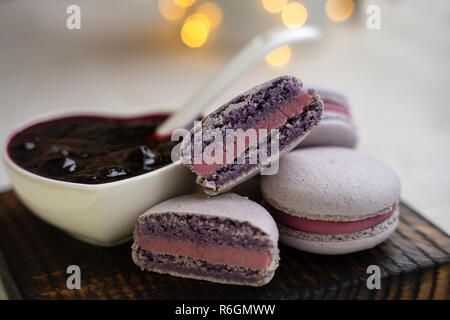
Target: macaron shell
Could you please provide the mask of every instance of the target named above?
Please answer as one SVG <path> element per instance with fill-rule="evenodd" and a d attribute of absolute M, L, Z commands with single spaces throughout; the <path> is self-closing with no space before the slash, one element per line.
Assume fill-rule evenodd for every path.
<path fill-rule="evenodd" d="M 329 102 L 340 105 L 346 108 L 346 109 L 350 109 L 350 105 L 348 100 L 345 96 L 338 92 L 331 89 L 325 88 L 316 88 L 308 87 L 307 91 L 319 95 L 321 100 L 325 102 Z"/>
<path fill-rule="evenodd" d="M 395 230 L 398 224 L 398 209 L 390 218 L 374 227 L 367 229 L 366 232 L 359 232 L 352 234 L 348 234 L 340 235 L 341 240 L 330 241 L 330 239 L 325 239 L 329 236 L 325 235 L 310 234 L 312 239 L 305 239 L 305 237 L 300 236 L 300 234 L 307 235 L 307 233 L 303 233 L 289 228 L 285 226 L 280 225 L 280 242 L 297 249 L 308 252 L 327 255 L 335 255 L 346 254 L 364 250 L 370 249 L 385 241 Z M 324 241 L 320 239 L 324 237 Z"/>
<path fill-rule="evenodd" d="M 351 124 L 348 120 L 334 119 L 328 119 L 324 118 L 316 129 L 301 142 L 297 147 L 326 146 L 340 146 L 349 148 L 353 148 L 356 146 L 358 139 L 356 130 L 353 124 Z"/>
<path fill-rule="evenodd" d="M 387 165 L 372 157 L 347 148 L 337 147 L 318 147 L 297 150 L 285 155 L 280 161 L 279 172 L 275 175 L 261 177 L 261 189 L 264 199 L 272 206 L 282 211 L 293 215 L 317 220 L 346 221 L 358 220 L 378 214 L 398 201 L 400 196 L 400 182 L 398 177 Z"/>
<path fill-rule="evenodd" d="M 184 213 L 189 214 L 195 214 L 227 218 L 238 221 L 247 221 L 267 234 L 276 246 L 279 236 L 276 224 L 272 217 L 266 209 L 257 203 L 252 201 L 247 198 L 231 193 L 227 193 L 212 197 L 202 194 L 191 194 L 170 199 L 163 202 L 153 207 L 138 218 L 143 219 L 148 215 L 152 214 L 172 212 L 180 214 Z"/>

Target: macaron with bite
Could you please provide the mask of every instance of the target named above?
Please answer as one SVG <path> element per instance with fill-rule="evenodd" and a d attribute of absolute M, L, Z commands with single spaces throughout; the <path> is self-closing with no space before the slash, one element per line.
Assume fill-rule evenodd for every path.
<path fill-rule="evenodd" d="M 275 222 L 266 209 L 259 204 L 239 195 L 231 193 L 227 193 L 214 197 L 209 197 L 203 194 L 191 194 L 167 200 L 155 206 L 139 217 L 134 234 L 134 242 L 132 246 L 132 259 L 143 270 L 150 271 L 182 277 L 236 285 L 261 286 L 269 282 L 273 277 L 279 261 L 278 238 L 278 230 Z"/>
<path fill-rule="evenodd" d="M 322 120 L 316 129 L 301 142 L 298 146 L 299 148 L 317 146 L 340 146 L 349 148 L 353 148 L 357 145 L 358 139 L 357 131 L 353 121 L 349 101 L 345 96 L 333 90 L 327 89 L 308 89 L 308 92 L 313 95 L 318 95 L 323 102 L 324 106 L 324 112 Z"/>
<path fill-rule="evenodd" d="M 259 85 L 241 94 L 225 104 L 207 116 L 184 137 L 180 150 L 181 162 L 197 175 L 196 181 L 208 195 L 215 195 L 228 191 L 235 186 L 259 173 L 262 169 L 269 166 L 280 157 L 294 148 L 318 125 L 322 117 L 323 109 L 322 101 L 316 95 L 308 93 L 300 80 L 291 76 L 282 76 Z"/>
<path fill-rule="evenodd" d="M 332 255 L 349 253 L 371 248 L 386 240 L 396 229 L 399 218 L 398 204 L 400 197 L 400 181 L 395 172 L 379 160 L 351 149 L 340 147 L 315 147 L 296 150 L 284 156 L 280 161 L 278 174 L 261 176 L 261 190 L 263 198 L 263 204 L 275 219 L 279 228 L 281 242 L 298 249 L 314 253 Z"/>

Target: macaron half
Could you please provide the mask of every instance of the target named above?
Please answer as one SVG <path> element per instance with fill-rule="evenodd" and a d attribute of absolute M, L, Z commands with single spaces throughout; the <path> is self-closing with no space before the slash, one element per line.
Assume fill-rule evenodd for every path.
<path fill-rule="evenodd" d="M 400 182 L 398 176 L 387 165 L 372 157 L 347 148 L 339 147 L 315 147 L 296 150 L 284 156 L 280 161 L 279 172 L 275 175 L 261 177 L 261 188 L 264 205 L 276 220 L 279 228 L 281 242 L 298 249 L 319 254 L 343 254 L 372 248 L 387 239 L 397 227 L 399 217 L 398 204 L 400 196 Z"/>
<path fill-rule="evenodd" d="M 215 195 L 228 191 L 233 187 L 259 173 L 262 168 L 267 167 L 275 160 L 298 145 L 318 124 L 322 117 L 323 105 L 318 96 L 307 93 L 302 84 L 297 78 L 290 76 L 282 76 L 257 86 L 243 93 L 222 106 L 206 117 L 185 136 L 181 145 L 180 152 L 181 162 L 197 175 L 196 182 L 203 187 L 204 192 L 210 195 Z"/>
<path fill-rule="evenodd" d="M 139 217 L 134 234 L 134 242 L 132 246 L 132 259 L 143 270 L 168 274 L 176 276 L 229 284 L 260 286 L 269 282 L 273 277 L 279 261 L 278 240 L 278 230 L 274 220 L 264 207 L 244 197 L 229 192 L 215 197 L 208 197 L 203 194 L 191 194 L 167 200 L 155 206 Z"/>
<path fill-rule="evenodd" d="M 323 102 L 324 106 L 324 113 L 323 118 L 317 128 L 300 143 L 298 147 L 325 146 L 339 146 L 353 148 L 356 146 L 358 139 L 357 131 L 354 124 L 348 100 L 345 96 L 335 91 L 328 89 L 308 89 L 309 94 L 318 95 Z"/>

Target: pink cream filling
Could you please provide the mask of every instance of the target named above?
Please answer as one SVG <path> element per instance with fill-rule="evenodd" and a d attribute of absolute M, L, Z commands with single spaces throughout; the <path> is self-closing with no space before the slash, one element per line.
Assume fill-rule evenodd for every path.
<path fill-rule="evenodd" d="M 364 230 L 372 227 L 389 218 L 395 210 L 396 206 L 395 204 L 387 213 L 375 216 L 360 220 L 352 221 L 331 221 L 315 220 L 292 216 L 270 206 L 270 211 L 275 220 L 287 226 L 299 231 L 317 234 L 323 234 L 328 235 L 352 233 Z"/>
<path fill-rule="evenodd" d="M 252 139 L 250 139 L 251 135 L 248 135 L 244 132 L 236 135 L 234 139 L 225 143 L 220 143 L 215 146 L 210 155 L 203 153 L 201 163 L 192 163 L 193 171 L 200 176 L 206 176 L 210 175 L 219 169 L 224 167 L 228 164 L 233 162 L 236 157 L 247 149 L 252 145 L 257 144 L 258 140 L 264 138 L 270 131 L 270 130 L 278 128 L 286 124 L 287 120 L 292 118 L 300 114 L 305 106 L 308 106 L 311 102 L 311 96 L 307 94 L 303 94 L 296 99 L 294 99 L 285 106 L 264 119 L 256 123 L 251 129 L 256 130 L 256 137 L 254 134 Z M 215 151 L 221 148 L 223 148 L 223 157 L 217 156 L 220 161 L 216 161 L 215 156 Z M 246 139 L 242 146 L 238 146 L 237 141 L 244 141 L 240 139 Z"/>
<path fill-rule="evenodd" d="M 208 246 L 210 245 L 201 246 L 196 244 L 191 241 L 185 241 L 177 240 L 171 241 L 159 238 L 157 239 L 142 236 L 138 238 L 138 243 L 141 249 L 151 251 L 152 253 L 159 254 L 177 255 L 202 260 L 214 264 L 225 264 L 239 267 L 243 267 L 258 270 L 264 269 L 270 264 L 271 258 L 270 252 L 256 251 L 247 249 L 228 246 Z"/>
<path fill-rule="evenodd" d="M 324 111 L 331 111 L 343 114 L 344 115 L 348 118 L 351 119 L 351 115 L 348 109 L 342 106 L 332 103 L 328 102 L 324 102 Z"/>

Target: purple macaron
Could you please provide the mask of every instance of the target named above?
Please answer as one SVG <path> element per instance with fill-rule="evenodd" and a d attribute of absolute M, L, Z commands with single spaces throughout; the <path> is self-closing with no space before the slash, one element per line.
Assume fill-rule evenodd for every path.
<path fill-rule="evenodd" d="M 264 205 L 277 221 L 280 234 L 280 241 L 290 246 L 306 251 L 322 254 L 343 254 L 371 248 L 387 239 L 395 229 L 398 223 L 399 215 L 398 204 L 400 197 L 400 182 L 398 176 L 387 165 L 372 157 L 347 148 L 339 147 L 316 147 L 296 150 L 284 156 L 280 161 L 279 172 L 275 175 L 261 177 L 261 189 L 264 200 Z"/>
<path fill-rule="evenodd" d="M 322 121 L 317 128 L 300 143 L 298 147 L 325 146 L 340 146 L 350 148 L 354 148 L 358 141 L 357 131 L 354 124 L 348 100 L 345 96 L 335 91 L 328 89 L 309 89 L 310 94 L 318 94 L 324 105 L 324 113 Z"/>
<path fill-rule="evenodd" d="M 180 151 L 182 163 L 193 171 L 197 176 L 196 182 L 203 187 L 204 192 L 210 195 L 215 195 L 229 190 L 234 186 L 260 172 L 262 168 L 268 167 L 282 155 L 296 147 L 321 121 L 323 110 L 323 104 L 317 95 L 308 93 L 297 78 L 289 76 L 282 76 L 255 87 L 231 100 L 203 119 L 201 123 L 195 126 L 183 140 Z M 239 139 L 244 141 L 239 149 Z"/>
<path fill-rule="evenodd" d="M 231 193 L 227 193 L 214 197 L 209 197 L 203 194 L 194 194 L 182 196 L 165 201 L 155 206 L 139 217 L 134 234 L 134 242 L 132 248 L 132 259 L 143 270 L 167 274 L 176 276 L 229 284 L 260 286 L 266 284 L 271 280 L 278 265 L 279 258 L 278 241 L 278 230 L 274 220 L 264 207 L 244 197 Z"/>

